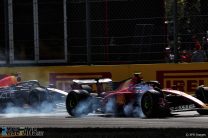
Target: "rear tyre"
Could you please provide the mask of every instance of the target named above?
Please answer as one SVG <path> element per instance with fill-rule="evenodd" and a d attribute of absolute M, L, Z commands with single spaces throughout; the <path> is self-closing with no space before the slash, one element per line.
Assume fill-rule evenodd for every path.
<path fill-rule="evenodd" d="M 91 107 L 90 100 L 87 99 L 90 99 L 89 93 L 87 91 L 77 92 L 72 91 L 68 93 L 66 100 L 66 107 L 67 111 L 69 114 L 70 115 L 75 117 L 79 117 L 85 115 L 86 115 L 91 112 Z"/>
<path fill-rule="evenodd" d="M 78 103 L 78 99 L 79 95 L 78 94 L 74 92 L 70 92 L 67 96 L 66 101 L 66 106 L 67 112 L 70 114 L 68 115 L 75 116 L 75 112 L 74 111 Z"/>

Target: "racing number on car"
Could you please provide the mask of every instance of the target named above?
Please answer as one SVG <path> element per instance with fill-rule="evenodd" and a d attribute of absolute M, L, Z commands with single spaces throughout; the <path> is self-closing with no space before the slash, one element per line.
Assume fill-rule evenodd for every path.
<path fill-rule="evenodd" d="M 125 104 L 125 96 L 122 94 L 118 94 L 116 97 L 116 103 L 119 105 L 121 105 Z"/>

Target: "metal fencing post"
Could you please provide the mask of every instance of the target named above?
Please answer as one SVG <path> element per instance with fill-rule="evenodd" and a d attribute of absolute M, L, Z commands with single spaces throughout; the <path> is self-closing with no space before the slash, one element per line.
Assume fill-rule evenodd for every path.
<path fill-rule="evenodd" d="M 9 23 L 8 19 L 9 21 L 8 14 L 8 0 L 4 0 L 4 27 L 5 33 L 4 31 L 5 35 L 5 39 L 4 37 L 5 41 L 5 49 L 6 63 L 9 64 Z"/>
<path fill-rule="evenodd" d="M 173 21 L 173 25 L 174 29 L 173 32 L 174 34 L 173 33 L 174 37 L 174 48 L 175 62 L 178 62 L 176 60 L 177 56 L 176 58 L 177 52 L 177 43 L 178 39 L 177 36 L 178 38 L 177 29 L 177 0 L 174 0 L 173 4 L 174 2 L 174 8 L 173 13 L 174 11 L 173 15 L 173 19 L 174 17 Z"/>
<path fill-rule="evenodd" d="M 87 53 L 87 64 L 90 65 L 91 63 L 91 40 L 90 42 L 91 38 L 90 37 L 91 33 L 90 28 L 91 30 L 90 25 L 90 4 L 89 0 L 86 0 L 86 39 Z"/>

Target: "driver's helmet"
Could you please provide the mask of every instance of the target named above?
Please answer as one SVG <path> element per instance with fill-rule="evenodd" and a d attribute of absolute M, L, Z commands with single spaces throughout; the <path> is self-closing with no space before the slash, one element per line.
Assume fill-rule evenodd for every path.
<path fill-rule="evenodd" d="M 21 82 L 21 72 L 18 72 L 11 74 L 16 77 L 17 82 Z"/>
<path fill-rule="evenodd" d="M 132 79 L 131 80 L 131 84 L 137 84 L 142 82 L 143 80 L 142 74 L 140 73 L 134 73 Z"/>

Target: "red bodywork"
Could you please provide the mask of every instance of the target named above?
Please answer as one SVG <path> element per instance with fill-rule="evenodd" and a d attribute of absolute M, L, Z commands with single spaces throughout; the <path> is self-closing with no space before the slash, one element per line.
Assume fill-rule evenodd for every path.
<path fill-rule="evenodd" d="M 194 111 L 194 108 L 199 108 L 208 109 L 208 107 L 205 103 L 193 96 L 181 91 L 170 89 L 161 89 L 161 93 L 163 93 L 164 97 L 164 99 L 160 100 L 161 101 L 156 104 L 160 104 L 165 103 L 166 105 L 164 106 L 171 108 L 171 106 L 180 106 L 192 104 L 194 105 L 193 109 Z M 126 103 L 131 101 L 134 102 L 136 94 L 139 92 L 141 92 L 142 93 L 147 91 L 143 90 L 145 91 L 139 90 L 139 91 L 135 89 L 136 84 L 132 84 L 130 80 L 132 79 L 128 80 L 122 84 L 121 84 L 119 88 L 113 91 L 109 92 L 106 93 L 104 97 L 104 103 L 110 98 L 114 96 L 115 98 L 116 96 L 116 101 L 118 105 L 123 105 Z M 170 102 L 169 100 L 170 94 L 172 98 Z M 178 100 L 178 97 L 180 97 L 180 100 Z M 171 102 L 173 102 L 172 104 L 168 104 Z M 154 89 L 153 86 L 152 89 Z M 150 88 L 151 90 L 151 87 Z"/>
<path fill-rule="evenodd" d="M 134 103 L 136 99 L 138 92 L 141 93 L 142 93 L 146 91 L 136 89 L 136 87 L 138 84 L 139 83 L 135 83 L 134 79 L 131 79 L 127 80 L 120 85 L 117 89 L 113 91 L 107 92 L 102 96 L 104 98 L 103 103 L 104 101 L 104 105 L 108 100 L 109 99 L 113 97 L 116 99 L 117 106 L 118 105 L 122 106 L 128 103 Z M 150 87 L 150 88 L 154 89 L 151 87 Z"/>
<path fill-rule="evenodd" d="M 194 97 L 193 96 L 181 91 L 170 89 L 161 89 L 160 86 L 158 88 L 159 83 L 158 82 L 156 88 L 155 85 L 154 81 L 136 83 L 133 79 L 129 79 L 120 84 L 120 85 L 117 89 L 110 91 L 102 92 L 103 88 L 99 85 L 102 83 L 97 83 L 95 84 L 99 84 L 98 90 L 97 88 L 98 97 L 102 98 L 101 106 L 105 106 L 107 102 L 111 99 L 115 99 L 117 106 L 122 108 L 123 106 L 128 104 L 131 103 L 133 104 L 137 102 L 136 100 L 145 93 L 148 92 L 153 94 L 157 93 L 158 94 L 159 93 L 160 95 L 154 104 L 157 104 L 159 108 L 160 107 L 164 109 L 171 109 L 171 111 L 176 111 L 175 108 L 180 106 L 185 107 L 190 107 L 186 105 L 195 105 L 190 108 L 185 110 L 195 110 L 200 108 L 201 109 L 208 109 L 208 106 L 204 103 L 198 99 Z M 143 86 L 147 88 L 140 88 L 138 87 Z M 77 87 L 75 88 L 82 89 L 81 87 Z"/>

